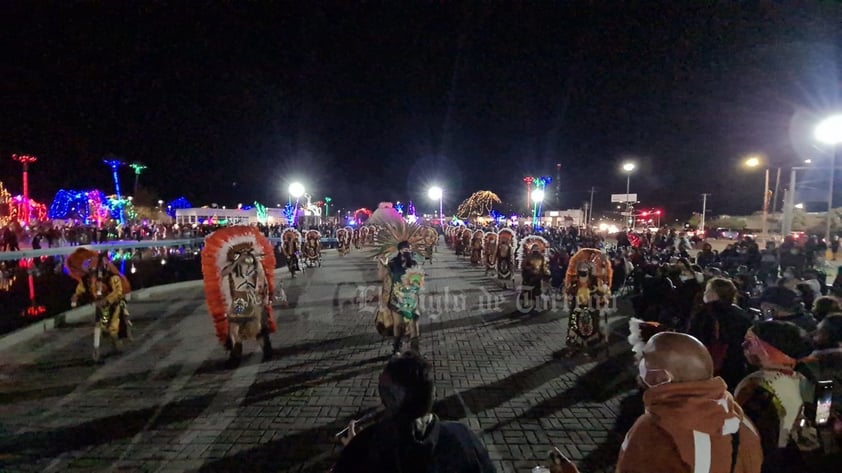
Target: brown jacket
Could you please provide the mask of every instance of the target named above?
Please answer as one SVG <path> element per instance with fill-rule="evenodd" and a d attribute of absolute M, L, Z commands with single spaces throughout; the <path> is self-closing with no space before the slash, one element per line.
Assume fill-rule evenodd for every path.
<path fill-rule="evenodd" d="M 648 389 L 644 394 L 645 413 L 639 417 L 627 435 L 620 452 L 616 472 L 621 473 L 731 473 L 733 434 L 739 431 L 739 448 L 734 473 L 760 473 L 762 463 L 762 452 L 759 437 L 754 427 L 728 392 L 722 379 L 717 377 L 706 381 L 667 384 Z"/>

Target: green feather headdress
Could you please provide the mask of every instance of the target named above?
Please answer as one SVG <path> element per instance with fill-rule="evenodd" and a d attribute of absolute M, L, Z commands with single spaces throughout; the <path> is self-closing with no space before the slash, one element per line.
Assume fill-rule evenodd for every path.
<path fill-rule="evenodd" d="M 415 223 L 409 223 L 402 220 L 398 221 L 394 221 L 381 225 L 376 234 L 374 239 L 375 251 L 372 256 L 377 260 L 384 261 L 398 253 L 398 244 L 403 241 L 408 242 L 413 252 L 420 252 L 424 250 L 426 245 L 425 240 L 426 232 L 424 227 Z"/>

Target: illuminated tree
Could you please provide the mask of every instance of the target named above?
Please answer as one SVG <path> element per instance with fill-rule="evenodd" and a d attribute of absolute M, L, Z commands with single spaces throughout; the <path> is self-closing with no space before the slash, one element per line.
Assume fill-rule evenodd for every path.
<path fill-rule="evenodd" d="M 455 215 L 461 219 L 466 219 L 475 218 L 489 214 L 494 203 L 502 203 L 500 198 L 493 192 L 486 190 L 482 190 L 474 193 L 460 204 Z"/>

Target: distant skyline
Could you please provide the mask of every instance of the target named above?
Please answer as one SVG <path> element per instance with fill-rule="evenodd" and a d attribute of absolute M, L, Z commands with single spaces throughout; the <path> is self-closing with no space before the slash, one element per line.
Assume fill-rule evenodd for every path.
<path fill-rule="evenodd" d="M 595 186 L 595 211 L 612 210 L 610 194 L 625 193 L 624 159 L 635 159 L 640 167 L 631 176 L 631 192 L 640 194 L 643 206 L 664 209 L 668 217 L 682 219 L 701 208 L 701 192 L 711 193 L 707 206 L 714 213 L 748 213 L 761 208 L 763 170 L 749 172 L 739 167 L 741 156 L 762 152 L 773 166 L 801 165 L 805 158 L 827 163 L 828 150 L 817 147 L 811 129 L 826 114 L 841 111 L 842 5 L 837 2 L 641 2 L 524 2 L 351 4 L 347 2 L 221 3 L 205 7 L 145 2 L 18 2 L 6 3 L 2 24 L 7 46 L 0 76 L 0 179 L 12 193 L 21 193 L 20 168 L 11 154 L 35 154 L 40 160 L 31 167 L 30 195 L 48 204 L 60 188 L 114 190 L 110 172 L 101 161 L 106 154 L 147 165 L 139 181 L 166 201 L 183 195 L 196 204 L 285 203 L 288 183 L 300 180 L 316 200 L 331 195 L 334 209 L 373 208 L 381 201 L 413 200 L 419 212 L 433 212 L 438 204 L 427 200 L 427 188 L 435 183 L 444 188 L 445 207 L 452 211 L 472 191 L 493 190 L 513 209 L 525 208 L 524 175 L 556 177 L 555 163 L 561 163 L 561 208 L 579 208 Z M 127 166 L 120 171 L 125 194 L 134 187 L 134 175 Z"/>

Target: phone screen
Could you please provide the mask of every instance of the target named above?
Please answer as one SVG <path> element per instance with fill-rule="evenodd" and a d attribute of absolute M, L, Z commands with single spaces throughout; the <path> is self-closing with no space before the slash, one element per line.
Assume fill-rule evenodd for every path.
<path fill-rule="evenodd" d="M 816 389 L 816 397 L 817 401 L 816 412 L 816 418 L 815 420 L 817 425 L 822 425 L 827 423 L 830 417 L 832 401 L 833 381 L 818 381 Z"/>

